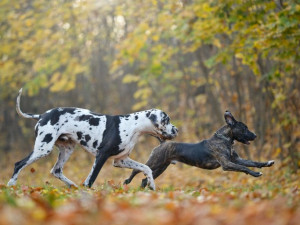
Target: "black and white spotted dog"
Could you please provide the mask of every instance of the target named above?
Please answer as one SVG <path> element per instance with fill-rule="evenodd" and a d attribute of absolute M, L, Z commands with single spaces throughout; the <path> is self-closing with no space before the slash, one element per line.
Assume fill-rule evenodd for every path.
<path fill-rule="evenodd" d="M 76 144 L 80 144 L 85 149 L 96 157 L 94 164 L 88 176 L 83 184 L 84 186 L 91 187 L 102 167 L 108 158 L 114 158 L 113 166 L 118 167 L 136 169 L 142 171 L 147 178 L 149 187 L 155 190 L 155 186 L 151 169 L 147 166 L 133 160 L 128 157 L 135 145 L 140 135 L 145 134 L 149 134 L 163 140 L 172 139 L 176 137 L 178 132 L 177 128 L 171 124 L 169 116 L 163 111 L 156 109 L 147 110 L 126 115 L 118 115 L 114 116 L 97 114 L 86 109 L 76 108 L 55 108 L 47 111 L 40 115 L 23 113 L 20 108 L 20 97 L 23 89 L 21 89 L 17 98 L 16 108 L 19 115 L 23 117 L 38 120 L 35 129 L 36 137 L 33 152 L 29 154 L 26 158 L 16 163 L 13 175 L 7 185 L 15 185 L 19 174 L 22 169 L 39 159 L 48 155 L 52 151 L 54 144 L 58 147 L 60 152 L 56 163 L 50 172 L 69 186 L 76 186 L 73 182 L 63 175 L 63 166 L 72 153 Z"/>

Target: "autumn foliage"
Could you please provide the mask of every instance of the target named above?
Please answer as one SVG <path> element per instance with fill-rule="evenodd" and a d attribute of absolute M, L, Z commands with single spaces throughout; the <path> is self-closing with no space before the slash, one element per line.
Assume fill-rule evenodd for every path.
<path fill-rule="evenodd" d="M 138 175 L 130 186 L 122 185 L 122 181 L 130 174 L 129 170 L 112 167 L 108 161 L 91 190 L 83 187 L 68 189 L 48 172 L 55 161 L 55 154 L 43 161 L 33 164 L 31 168 L 26 168 L 20 176 L 17 187 L 6 187 L 5 183 L 10 177 L 13 167 L 13 162 L 1 162 L 2 167 L 0 187 L 0 224 L 154 224 L 271 224 L 298 224 L 300 217 L 299 174 L 294 174 L 286 165 L 278 163 L 272 167 L 262 169 L 263 177 L 255 178 L 237 172 L 225 172 L 220 169 L 211 171 L 194 168 L 184 165 L 171 165 L 164 174 L 156 180 L 158 191 L 152 191 L 147 189 L 143 190 L 138 187 L 143 175 Z M 84 152 L 75 152 L 75 156 L 66 165 L 65 174 L 79 184 L 84 179 L 91 165 Z"/>
<path fill-rule="evenodd" d="M 300 5 L 294 0 L 159 0 L 113 0 L 109 1 L 89 0 L 0 0 L 0 213 L 0 224 L 209 224 L 299 224 L 300 218 L 299 198 L 300 134 L 299 120 L 300 116 L 300 35 L 299 31 Z M 34 139 L 34 122 L 19 118 L 15 111 L 15 97 L 22 86 L 24 90 L 21 109 L 25 112 L 42 113 L 51 108 L 63 106 L 72 106 L 90 109 L 103 114 L 124 114 L 139 110 L 161 108 L 169 114 L 173 123 L 179 128 L 179 134 L 175 141 L 196 142 L 208 137 L 224 124 L 223 113 L 228 108 L 239 121 L 245 122 L 258 136 L 250 147 L 238 145 L 238 152 L 244 158 L 277 161 L 273 167 L 262 169 L 263 177 L 253 178 L 241 173 L 203 170 L 180 164 L 169 167 L 163 175 L 156 180 L 158 191 L 140 190 L 139 185 L 143 175 L 138 175 L 130 186 L 121 185 L 132 171 L 113 168 L 108 161 L 102 170 L 93 188 L 68 189 L 59 181 L 50 175 L 49 171 L 55 162 L 55 154 L 34 164 L 22 171 L 17 186 L 7 188 L 6 184 L 12 173 L 14 163 L 29 154 L 32 150 Z M 82 152 L 76 152 L 66 165 L 65 173 L 79 185 L 85 179 L 94 160 Z M 143 136 L 133 152 L 133 158 L 140 162 L 145 162 L 156 143 L 153 139 Z"/>

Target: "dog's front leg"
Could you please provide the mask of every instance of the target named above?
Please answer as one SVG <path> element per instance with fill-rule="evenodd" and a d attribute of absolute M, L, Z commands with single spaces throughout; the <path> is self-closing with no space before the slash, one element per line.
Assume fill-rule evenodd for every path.
<path fill-rule="evenodd" d="M 95 161 L 91 170 L 88 176 L 83 184 L 83 185 L 87 187 L 91 187 L 92 186 L 100 171 L 106 161 L 109 157 L 109 155 L 105 153 L 101 153 L 102 151 L 100 152 L 100 150 L 96 157 Z"/>
<path fill-rule="evenodd" d="M 132 179 L 139 173 L 142 171 L 135 169 L 134 169 L 131 174 L 129 178 L 128 178 L 122 183 L 125 184 L 126 184 L 126 185 L 131 183 Z"/>
<path fill-rule="evenodd" d="M 223 170 L 226 171 L 232 171 L 243 172 L 247 174 L 249 174 L 255 177 L 258 177 L 262 175 L 262 173 L 261 172 L 257 172 L 253 171 L 248 168 L 244 166 L 233 163 L 229 161 L 224 161 L 219 163 L 221 164 Z"/>
<path fill-rule="evenodd" d="M 275 162 L 274 160 L 271 160 L 267 162 L 257 162 L 250 160 L 248 160 L 240 158 L 238 154 L 234 151 L 233 152 L 232 161 L 237 164 L 248 167 L 255 167 L 259 168 L 264 167 L 268 167 L 272 166 Z"/>
<path fill-rule="evenodd" d="M 144 173 L 144 174 L 147 178 L 149 188 L 153 190 L 155 190 L 155 185 L 152 174 L 152 171 L 148 166 L 141 163 L 134 161 L 128 157 L 124 159 L 115 159 L 113 165 L 116 167 L 124 168 L 128 168 L 138 170 Z"/>

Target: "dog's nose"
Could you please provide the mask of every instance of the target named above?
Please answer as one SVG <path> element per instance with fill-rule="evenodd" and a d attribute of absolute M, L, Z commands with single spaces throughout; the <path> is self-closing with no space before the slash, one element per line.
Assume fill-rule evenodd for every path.
<path fill-rule="evenodd" d="M 253 134 L 254 140 L 257 136 L 254 132 Z"/>
<path fill-rule="evenodd" d="M 173 134 L 177 134 L 178 133 L 178 129 L 174 126 L 173 125 L 172 132 Z"/>

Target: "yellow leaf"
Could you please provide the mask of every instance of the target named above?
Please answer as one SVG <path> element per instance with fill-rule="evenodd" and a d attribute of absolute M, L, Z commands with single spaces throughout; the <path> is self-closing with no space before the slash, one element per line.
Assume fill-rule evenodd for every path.
<path fill-rule="evenodd" d="M 153 41 L 158 41 L 159 39 L 159 35 L 153 35 L 152 38 Z"/>
<path fill-rule="evenodd" d="M 213 43 L 216 47 L 221 48 L 222 46 L 219 39 L 215 38 L 213 41 Z"/>
<path fill-rule="evenodd" d="M 275 158 L 280 154 L 281 150 L 282 149 L 278 147 L 275 152 L 273 157 L 275 157 Z"/>
<path fill-rule="evenodd" d="M 135 92 L 134 97 L 134 98 L 138 99 L 136 98 L 146 99 L 152 94 L 152 90 L 149 88 L 142 88 L 144 89 L 140 89 Z"/>
<path fill-rule="evenodd" d="M 235 56 L 236 58 L 243 59 L 244 57 L 242 53 L 236 53 Z"/>
<path fill-rule="evenodd" d="M 122 79 L 123 83 L 131 83 L 136 82 L 140 80 L 140 77 L 136 75 L 133 75 L 129 74 L 125 76 L 124 75 L 123 81 Z"/>
<path fill-rule="evenodd" d="M 141 109 L 145 107 L 145 105 L 146 107 L 148 103 L 145 99 L 144 101 L 139 102 L 135 104 L 132 108 L 134 111 L 140 110 Z"/>
<path fill-rule="evenodd" d="M 28 27 L 32 26 L 33 22 L 33 20 L 32 19 L 28 19 L 25 21 L 25 25 Z"/>
<path fill-rule="evenodd" d="M 57 72 L 53 74 L 51 78 L 50 83 L 53 84 L 57 82 L 60 78 L 61 74 L 58 72 Z"/>

